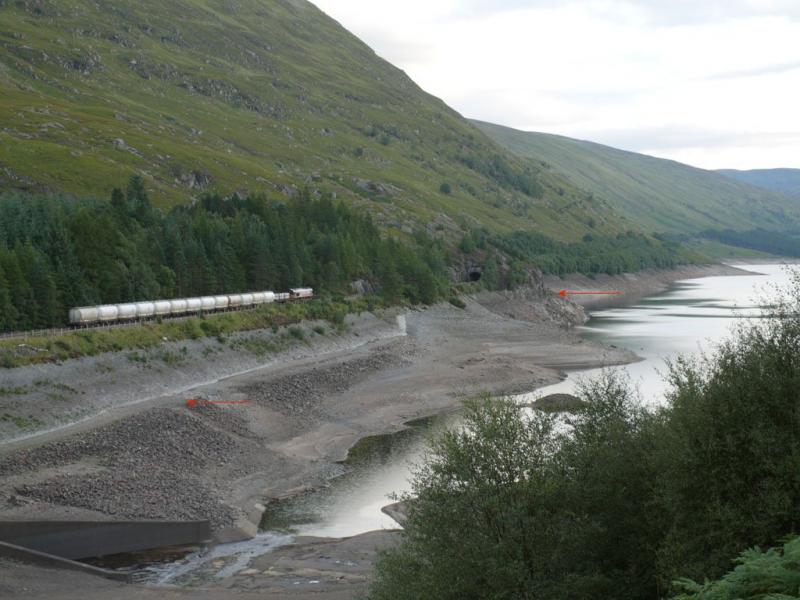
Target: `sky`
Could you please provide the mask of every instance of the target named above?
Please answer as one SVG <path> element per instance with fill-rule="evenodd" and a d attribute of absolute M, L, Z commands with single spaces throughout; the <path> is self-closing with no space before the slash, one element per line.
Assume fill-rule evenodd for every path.
<path fill-rule="evenodd" d="M 370 45 L 379 55 L 399 67 L 427 91 L 443 99 L 463 115 L 526 130 L 560 134 L 680 161 L 707 169 L 800 167 L 800 0 L 402 0 L 313 0 L 316 5 Z"/>

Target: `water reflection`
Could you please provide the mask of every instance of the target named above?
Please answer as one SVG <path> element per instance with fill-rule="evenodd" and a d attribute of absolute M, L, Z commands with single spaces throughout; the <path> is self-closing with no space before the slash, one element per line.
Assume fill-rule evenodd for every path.
<path fill-rule="evenodd" d="M 457 416 L 420 420 L 408 424 L 409 428 L 398 433 L 365 437 L 351 450 L 345 464 L 347 473 L 331 481 L 329 486 L 281 501 L 270 503 L 261 524 L 262 529 L 286 531 L 294 534 L 330 537 L 344 537 L 370 530 L 399 527 L 395 521 L 380 511 L 393 500 L 388 497 L 393 491 L 407 490 L 410 466 L 421 458 L 429 435 L 434 431 L 453 422 Z"/>
<path fill-rule="evenodd" d="M 769 290 L 758 291 L 768 283 L 786 284 L 789 278 L 788 273 L 781 265 L 758 265 L 759 274 L 750 276 L 705 278 L 680 282 L 672 286 L 667 292 L 643 299 L 632 306 L 609 309 L 596 313 L 581 331 L 585 338 L 631 349 L 645 360 L 618 368 L 626 371 L 647 402 L 654 404 L 662 402 L 665 389 L 666 360 L 679 355 L 709 350 L 728 333 L 737 319 L 755 316 L 762 305 L 756 297 L 768 297 Z M 343 537 L 381 528 L 394 528 L 398 525 L 379 510 L 391 501 L 388 495 L 408 489 L 409 464 L 418 461 L 424 451 L 427 427 L 419 425 L 398 435 L 370 437 L 356 448 L 349 464 L 349 473 L 336 480 L 327 488 L 272 506 L 262 526 L 267 529 L 289 530 L 302 535 Z M 572 393 L 579 379 L 598 375 L 599 369 L 582 372 L 530 395 L 519 396 L 521 401 L 528 402 L 539 395 L 560 392 Z M 438 420 L 437 426 L 454 423 L 457 416 Z"/>
<path fill-rule="evenodd" d="M 789 272 L 783 265 L 757 265 L 758 273 L 748 276 L 704 278 L 677 283 L 666 292 L 644 299 L 634 306 L 611 309 L 595 314 L 581 330 L 585 338 L 631 349 L 645 360 L 622 367 L 611 367 L 627 373 L 633 384 L 637 386 L 646 402 L 656 404 L 662 402 L 667 387 L 663 377 L 667 369 L 666 361 L 679 355 L 713 350 L 716 344 L 727 336 L 737 321 L 743 318 L 758 318 L 763 308 L 769 307 L 776 286 L 785 286 L 789 281 Z M 580 380 L 598 375 L 601 368 L 582 372 L 560 383 L 541 389 L 539 393 L 573 392 Z"/>

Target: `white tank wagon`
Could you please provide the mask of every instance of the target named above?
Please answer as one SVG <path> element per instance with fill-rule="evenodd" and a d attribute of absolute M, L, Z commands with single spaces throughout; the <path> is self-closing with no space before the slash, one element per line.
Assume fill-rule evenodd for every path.
<path fill-rule="evenodd" d="M 98 307 L 98 320 L 102 322 L 107 322 L 116 320 L 118 316 L 119 312 L 119 305 L 103 305 Z"/>
<path fill-rule="evenodd" d="M 254 292 L 253 295 L 253 301 L 255 305 L 257 305 L 275 302 L 275 293 L 271 292 Z"/>
<path fill-rule="evenodd" d="M 136 318 L 148 318 L 153 317 L 156 313 L 155 306 L 155 302 L 140 302 L 135 304 Z"/>
<path fill-rule="evenodd" d="M 92 307 L 74 308 L 69 311 L 69 320 L 71 324 L 76 324 L 93 323 L 99 321 L 100 307 L 96 306 Z"/>
<path fill-rule="evenodd" d="M 309 299 L 313 297 L 313 288 L 296 288 L 284 293 L 275 293 L 271 291 L 253 292 L 236 294 L 135 302 L 74 308 L 69 311 L 69 323 L 74 326 L 89 326 L 107 323 L 130 322 L 161 317 L 169 317 L 208 313 L 234 309 L 249 308 L 270 303 Z"/>
<path fill-rule="evenodd" d="M 137 315 L 137 309 L 135 303 L 125 303 L 117 305 L 117 313 L 116 318 L 119 320 L 126 320 L 135 319 Z"/>
<path fill-rule="evenodd" d="M 187 306 L 187 312 L 191 313 L 198 312 L 202 311 L 202 302 L 201 298 L 186 298 Z"/>
<path fill-rule="evenodd" d="M 178 315 L 185 314 L 188 310 L 188 305 L 186 299 L 176 299 L 169 301 L 170 305 L 170 310 L 169 315 Z"/>

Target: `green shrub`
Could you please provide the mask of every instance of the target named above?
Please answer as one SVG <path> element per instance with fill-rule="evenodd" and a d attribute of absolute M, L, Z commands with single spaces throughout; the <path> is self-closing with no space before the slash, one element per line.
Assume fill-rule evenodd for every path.
<path fill-rule="evenodd" d="M 675 582 L 675 586 L 680 592 L 673 600 L 791 600 L 800 598 L 800 538 L 795 537 L 780 548 L 773 548 L 763 552 L 757 548 L 745 550 L 736 561 L 737 566 L 718 581 L 707 581 L 702 585 L 688 579 L 682 579 Z"/>
<path fill-rule="evenodd" d="M 453 296 L 448 299 L 449 303 L 454 306 L 460 309 L 464 309 L 466 308 L 466 304 L 458 297 L 457 296 Z"/>

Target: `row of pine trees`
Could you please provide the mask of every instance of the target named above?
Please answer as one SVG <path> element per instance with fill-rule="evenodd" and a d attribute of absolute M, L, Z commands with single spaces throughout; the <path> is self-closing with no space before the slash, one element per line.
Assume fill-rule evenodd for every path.
<path fill-rule="evenodd" d="M 224 198 L 211 194 L 190 205 L 163 211 L 152 206 L 140 177 L 132 177 L 125 191 L 115 188 L 110 201 L 7 193 L 0 196 L 0 331 L 36 329 L 65 325 L 70 307 L 257 290 L 285 291 L 291 287 L 312 286 L 322 293 L 349 293 L 352 281 L 366 279 L 387 302 L 430 303 L 449 294 L 448 266 L 456 261 L 448 252 L 458 252 L 483 266 L 483 285 L 490 288 L 526 284 L 533 266 L 546 273 L 618 273 L 650 267 L 671 267 L 682 260 L 679 246 L 631 232 L 616 236 L 588 235 L 580 242 L 566 244 L 527 230 L 497 236 L 483 230 L 473 230 L 453 249 L 422 232 L 401 241 L 382 234 L 367 213 L 323 197 L 313 199 L 307 191 L 286 204 L 259 196 Z"/>
<path fill-rule="evenodd" d="M 447 291 L 443 246 L 424 235 L 407 244 L 383 237 L 369 216 L 327 198 L 313 199 L 306 193 L 288 204 L 259 197 L 225 199 L 210 195 L 193 204 L 162 211 L 152 206 L 140 178 L 134 176 L 125 191 L 114 190 L 110 203 L 96 200 L 8 194 L 0 197 L 0 330 L 21 330 L 64 325 L 70 307 L 109 303 L 257 290 L 284 291 L 291 287 L 312 286 L 323 292 L 348 292 L 350 282 L 363 278 L 375 284 L 388 301 L 432 302 Z"/>

